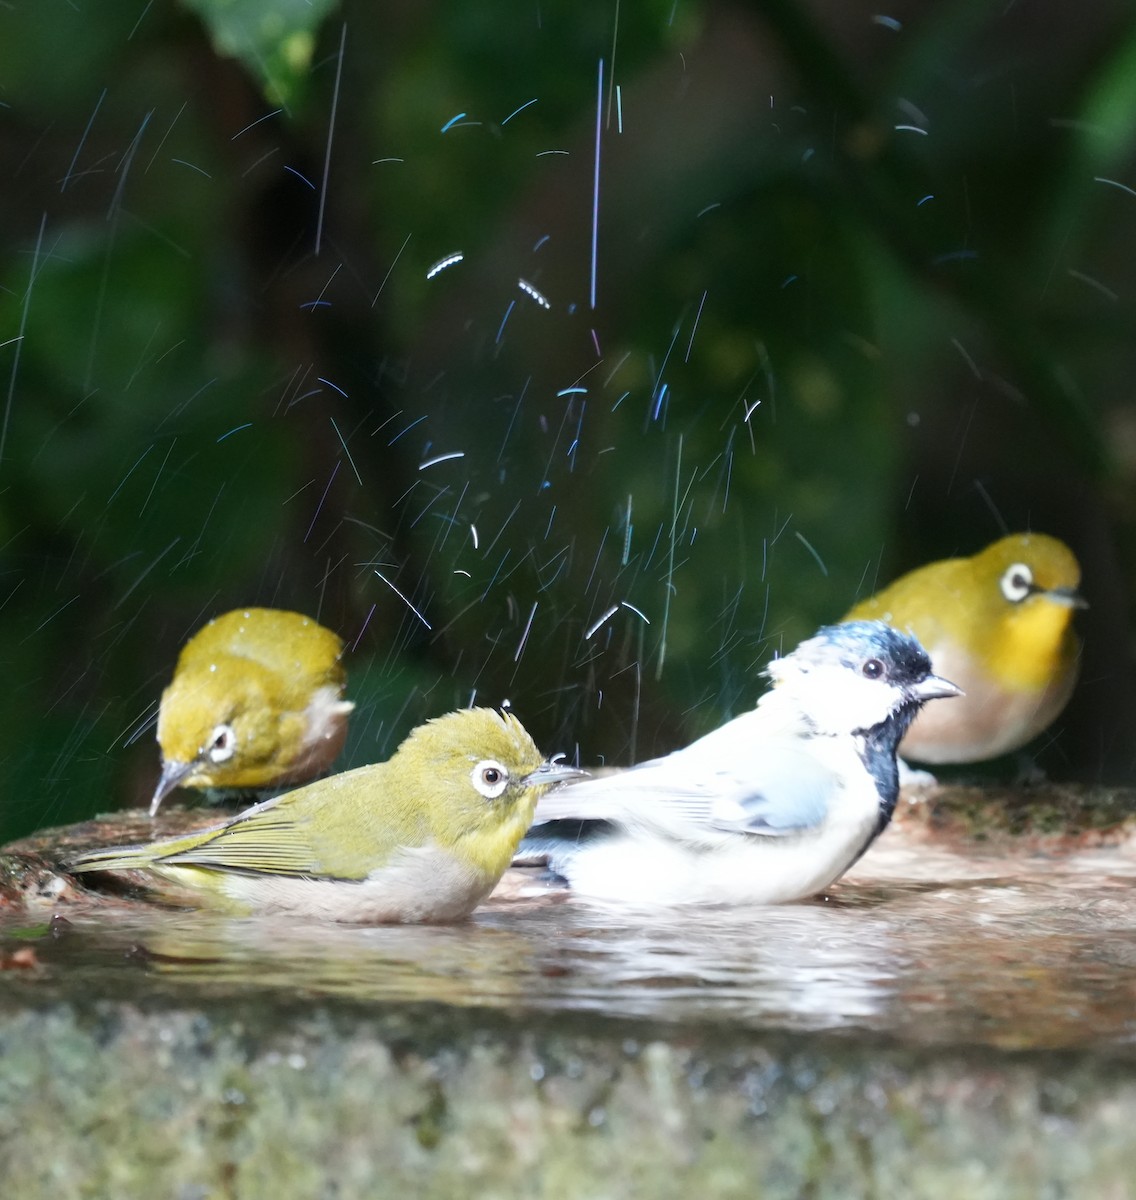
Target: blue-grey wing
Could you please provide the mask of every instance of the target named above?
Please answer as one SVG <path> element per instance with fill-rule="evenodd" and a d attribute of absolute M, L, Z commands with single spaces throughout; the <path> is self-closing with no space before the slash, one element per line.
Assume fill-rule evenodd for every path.
<path fill-rule="evenodd" d="M 794 834 L 820 825 L 826 818 L 831 800 L 838 787 L 838 782 L 833 772 L 808 752 L 794 750 L 783 750 L 765 755 L 759 767 L 742 779 L 735 779 L 731 788 L 724 779 L 711 800 L 706 820 L 712 828 L 723 831 L 773 836 Z"/>
<path fill-rule="evenodd" d="M 607 821 L 630 828 L 643 827 L 676 837 L 696 839 L 724 832 L 782 837 L 822 824 L 838 784 L 835 774 L 808 751 L 806 744 L 794 739 L 754 746 L 755 753 L 735 753 L 730 761 L 708 761 L 682 751 L 612 775 L 595 777 L 548 792 L 538 803 L 534 825 L 558 820 Z"/>

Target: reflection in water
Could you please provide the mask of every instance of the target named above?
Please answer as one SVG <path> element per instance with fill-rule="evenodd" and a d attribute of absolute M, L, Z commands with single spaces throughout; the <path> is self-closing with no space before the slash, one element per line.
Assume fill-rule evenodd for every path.
<path fill-rule="evenodd" d="M 1091 870 L 1078 860 L 983 861 L 946 863 L 928 857 L 937 878 L 920 877 L 879 856 L 825 900 L 785 907 L 639 914 L 587 905 L 560 895 L 495 900 L 464 926 L 344 928 L 124 906 L 73 919 L 68 935 L 36 944 L 42 962 L 78 989 L 98 989 L 107 972 L 143 971 L 156 986 L 225 995 L 278 991 L 282 996 L 340 997 L 371 1004 L 422 1002 L 544 1012 L 571 1011 L 675 1023 L 723 1022 L 735 1027 L 805 1031 L 868 1030 L 912 1041 L 1047 1047 L 1128 1043 L 1136 1034 L 1132 997 L 1136 989 L 1136 864 L 1126 857 L 1096 854 Z"/>
<path fill-rule="evenodd" d="M 265 988 L 374 1001 L 428 1001 L 459 1005 L 584 1010 L 659 1019 L 726 1019 L 759 1025 L 775 1023 L 822 1029 L 877 1017 L 899 963 L 886 924 L 856 910 L 821 905 L 739 912 L 704 911 L 669 919 L 629 922 L 570 901 L 512 912 L 509 905 L 481 912 L 467 925 L 390 927 L 302 926 L 270 918 L 231 919 L 212 914 L 174 912 L 136 915 L 114 926 L 80 924 L 86 945 L 106 962 L 108 949 L 133 945 L 132 959 L 158 975 L 227 988 Z"/>

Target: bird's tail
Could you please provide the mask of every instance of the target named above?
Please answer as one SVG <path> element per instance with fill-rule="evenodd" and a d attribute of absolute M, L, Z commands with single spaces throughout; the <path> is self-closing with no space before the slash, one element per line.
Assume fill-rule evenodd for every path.
<path fill-rule="evenodd" d="M 615 826 L 604 820 L 589 820 L 557 819 L 535 824 L 522 840 L 513 859 L 513 866 L 543 866 L 559 875 L 559 864 L 571 857 L 580 846 L 609 837 L 615 832 Z"/>
<path fill-rule="evenodd" d="M 65 864 L 66 869 L 73 873 L 80 873 L 98 871 L 118 871 L 139 869 L 149 865 L 152 857 L 147 846 L 141 845 L 132 846 L 116 846 L 101 850 L 83 853 Z"/>

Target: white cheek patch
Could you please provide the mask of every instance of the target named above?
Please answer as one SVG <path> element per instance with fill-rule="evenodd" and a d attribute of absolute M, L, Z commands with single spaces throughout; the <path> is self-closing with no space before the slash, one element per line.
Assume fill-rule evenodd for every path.
<path fill-rule="evenodd" d="M 324 685 L 314 691 L 305 710 L 306 722 L 305 742 L 311 743 L 336 737 L 342 733 L 347 717 L 354 708 L 354 703 L 342 699 L 338 686 Z"/>
<path fill-rule="evenodd" d="M 901 697 L 900 690 L 884 679 L 869 679 L 848 667 L 839 665 L 813 667 L 809 672 L 783 673 L 779 688 L 790 690 L 801 711 L 807 714 L 818 732 L 835 734 L 874 727 L 888 717 Z"/>

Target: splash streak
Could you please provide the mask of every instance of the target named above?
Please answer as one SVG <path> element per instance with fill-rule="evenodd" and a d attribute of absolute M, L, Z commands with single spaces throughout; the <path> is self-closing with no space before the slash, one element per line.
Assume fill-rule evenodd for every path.
<path fill-rule="evenodd" d="M 363 482 L 346 442 L 334 418 L 330 418 L 331 423 L 334 430 L 350 466 L 360 486 L 363 486 Z M 336 387 L 333 383 L 331 386 Z M 336 388 L 337 391 L 341 390 Z"/>
<path fill-rule="evenodd" d="M 539 601 L 534 601 L 519 643 L 514 655 L 514 662 L 518 662 L 526 644 L 533 622 Z"/>
<path fill-rule="evenodd" d="M 602 123 L 604 59 L 599 58 L 597 98 L 593 195 L 590 292 L 590 306 L 593 311 L 596 307 L 597 254 L 598 244 L 599 181 L 600 171 L 600 154 Z"/>
<path fill-rule="evenodd" d="M 152 108 L 145 115 L 139 127 L 131 141 L 123 157 L 118 170 L 119 179 L 107 212 L 107 221 L 116 215 L 120 207 L 128 175 L 139 145 L 154 111 Z"/>
<path fill-rule="evenodd" d="M 315 256 L 320 254 L 325 213 L 332 147 L 343 65 L 347 25 L 345 21 L 342 28 L 332 100 L 318 210 L 315 243 Z"/>
<path fill-rule="evenodd" d="M 107 94 L 107 88 L 104 87 L 101 92 L 78 144 L 61 185 L 61 193 L 65 191 L 72 177 L 75 167 L 100 108 Z"/>
<path fill-rule="evenodd" d="M 464 253 L 459 251 L 445 256 L 434 263 L 426 272 L 426 279 L 429 280 L 445 269 L 463 261 L 464 257 Z"/>
<path fill-rule="evenodd" d="M 495 340 L 495 344 L 500 344 L 501 340 L 503 336 L 506 324 L 515 306 L 515 300 L 510 300 L 500 323 Z"/>
<path fill-rule="evenodd" d="M 1094 181 L 1115 187 L 1127 192 L 1131 195 L 1136 196 L 1136 190 L 1118 181 L 1106 177 L 1094 176 Z"/>
<path fill-rule="evenodd" d="M 516 109 L 500 122 L 502 127 L 510 121 L 521 112 L 533 104 L 537 103 L 537 98 L 533 98 L 523 104 Z"/>
<path fill-rule="evenodd" d="M 149 12 L 153 4 L 153 0 L 148 1 L 127 37 L 127 41 L 132 40 L 139 27 L 146 16 Z"/>
<path fill-rule="evenodd" d="M 65 602 L 55 610 L 46 618 L 23 638 L 19 644 L 23 645 L 64 611 L 69 606 L 80 599 L 81 597 L 77 594 Z"/>
<path fill-rule="evenodd" d="M 249 130 L 255 127 L 264 121 L 268 120 L 283 112 L 283 108 L 279 108 L 268 112 L 252 121 L 231 137 L 230 141 L 234 141 Z"/>
<path fill-rule="evenodd" d="M 377 569 L 373 572 L 381 580 L 401 599 L 424 626 L 428 631 L 433 628 L 422 614 L 400 590 Z"/>
<path fill-rule="evenodd" d="M 109 507 L 131 476 L 135 470 L 154 448 L 154 444 L 152 442 L 143 452 L 131 467 L 108 498 L 105 505 Z"/>
<path fill-rule="evenodd" d="M 732 442 L 734 431 L 735 430 L 731 429 L 730 438 L 730 443 L 727 448 L 726 474 L 725 485 L 722 504 L 722 514 L 726 512 L 732 476 L 733 457 Z"/>
<path fill-rule="evenodd" d="M 620 0 L 616 0 L 614 12 L 611 52 L 611 84 L 609 88 L 607 112 L 607 124 L 610 129 L 611 119 L 612 93 L 614 82 L 620 20 Z M 622 132 L 621 123 L 621 113 L 620 116 L 620 132 Z"/>
<path fill-rule="evenodd" d="M 584 632 L 584 640 L 590 640 L 603 624 L 611 618 L 619 610 L 619 605 L 612 605 Z"/>
<path fill-rule="evenodd" d="M 308 541 L 337 474 L 342 461 L 337 459 L 326 486 L 314 513 L 308 529 L 303 539 L 304 544 Z"/>
<path fill-rule="evenodd" d="M 149 504 L 158 485 L 159 480 L 169 460 L 173 449 L 177 442 L 176 435 L 171 442 L 166 455 L 158 469 L 146 498 L 139 512 L 139 516 L 142 516 Z"/>
<path fill-rule="evenodd" d="M 708 293 L 704 290 L 698 307 L 684 360 L 684 362 L 689 362 L 694 340 L 698 325 Z"/>
<path fill-rule="evenodd" d="M 545 296 L 540 292 L 530 283 L 522 278 L 518 280 L 518 285 L 521 290 L 537 302 L 543 309 L 550 310 L 552 305 Z"/>
<path fill-rule="evenodd" d="M 333 271 L 331 275 L 321 290 L 315 301 L 307 302 L 299 306 L 302 308 L 313 308 L 323 305 L 330 306 L 330 302 L 324 301 L 324 297 L 329 288 L 344 264 L 340 262 Z M 325 379 L 320 382 L 327 382 Z"/>
<path fill-rule="evenodd" d="M 681 464 L 683 444 L 683 436 L 679 433 L 671 524 L 661 637 L 658 663 L 656 673 L 656 679 L 661 678 L 665 662 L 667 635 L 672 595 L 674 591 L 673 578 L 678 515 L 679 511 L 679 492 L 681 480 Z"/>
<path fill-rule="evenodd" d="M 411 239 L 412 234 L 408 233 L 387 271 L 370 306 L 374 308 L 388 280 L 404 250 Z"/>
<path fill-rule="evenodd" d="M 640 664 L 637 659 L 632 665 L 635 673 L 635 692 L 632 710 L 632 720 L 629 745 L 629 753 L 630 761 L 633 765 L 637 759 L 637 744 L 638 726 L 641 708 L 641 674 Z"/>
<path fill-rule="evenodd" d="M 368 613 L 357 636 L 351 646 L 349 651 L 353 652 L 357 649 L 364 634 L 377 608 L 377 604 L 372 604 Z"/>
<path fill-rule="evenodd" d="M 663 380 L 663 376 L 681 329 L 681 319 L 675 326 L 670 343 L 655 377 L 652 389 L 652 398 L 656 401 L 652 420 L 658 420 L 668 386 Z"/>
<path fill-rule="evenodd" d="M 438 464 L 444 462 L 465 457 L 465 451 L 456 451 L 441 454 L 423 462 L 419 465 L 418 470 L 421 471 Z"/>
<path fill-rule="evenodd" d="M 117 611 L 129 598 L 157 566 L 181 541 L 181 536 L 176 537 L 162 550 L 158 554 L 126 590 L 116 603 L 112 607 L 111 612 Z"/>
<path fill-rule="evenodd" d="M 150 728 L 156 725 L 158 714 L 158 702 L 154 701 L 149 704 L 141 717 L 134 719 L 131 726 L 117 734 L 108 747 L 108 751 L 118 744 L 121 738 L 121 744 L 125 747 L 131 746 Z"/>
<path fill-rule="evenodd" d="M 817 564 L 823 576 L 828 577 L 828 569 L 819 553 L 800 531 L 794 531 L 794 535 L 809 553 Z"/>
<path fill-rule="evenodd" d="M 570 472 L 574 471 L 576 463 L 576 456 L 582 432 L 582 426 L 586 410 L 586 401 L 582 401 L 579 414 L 576 432 L 575 436 L 568 451 L 568 456 L 570 460 Z"/>
<path fill-rule="evenodd" d="M 26 328 L 33 287 L 37 276 L 46 222 L 46 212 L 42 214 L 22 309 L 18 334 L 13 340 L 15 347 L 2 424 L 0 424 L 0 462 L 2 462 L 6 443 L 17 375 Z"/>
<path fill-rule="evenodd" d="M 156 160 L 166 141 L 180 117 L 188 105 L 188 101 L 185 101 L 173 118 L 159 142 L 143 173 L 148 173 Z"/>
<path fill-rule="evenodd" d="M 458 514 L 469 487 L 468 479 L 463 486 L 456 502 L 451 516 L 444 520 L 441 538 L 437 545 L 438 551 L 444 546 L 450 532 L 458 523 Z M 469 578 L 469 572 L 465 573 Z"/>
<path fill-rule="evenodd" d="M 21 578 L 10 591 L 3 601 L 0 601 L 0 611 L 4 608 L 23 584 L 25 580 Z"/>

